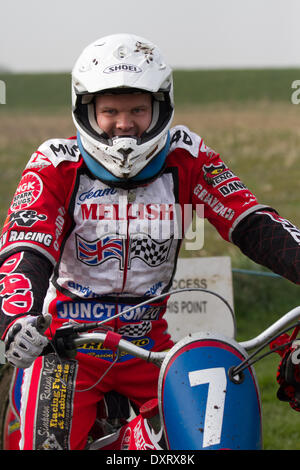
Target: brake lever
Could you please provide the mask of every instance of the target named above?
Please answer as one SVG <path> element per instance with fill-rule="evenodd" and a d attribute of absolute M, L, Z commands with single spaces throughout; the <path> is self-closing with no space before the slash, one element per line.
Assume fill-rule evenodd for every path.
<path fill-rule="evenodd" d="M 99 327 L 99 322 L 83 323 L 69 322 L 57 329 L 52 339 L 48 344 L 43 350 L 41 355 L 46 355 L 54 352 L 61 357 L 73 358 L 76 356 L 77 350 L 74 340 L 80 336 L 79 333 L 83 333 L 94 329 Z"/>
<path fill-rule="evenodd" d="M 79 336 L 78 329 L 76 324 L 69 323 L 66 325 L 64 325 L 58 329 L 56 331 L 53 337 L 48 344 L 43 350 L 41 355 L 46 355 L 55 352 L 59 357 L 74 358 L 77 352 L 77 349 L 73 340 Z"/>

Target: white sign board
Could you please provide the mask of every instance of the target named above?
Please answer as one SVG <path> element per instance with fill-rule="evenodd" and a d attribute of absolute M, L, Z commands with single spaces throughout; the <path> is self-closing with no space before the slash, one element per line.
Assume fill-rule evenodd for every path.
<path fill-rule="evenodd" d="M 202 288 L 206 292 L 187 291 L 173 295 L 169 298 L 167 311 L 164 317 L 168 323 L 168 330 L 171 335 L 173 340 L 177 341 L 190 334 L 200 331 L 215 331 L 231 338 L 235 337 L 236 330 L 235 319 L 233 311 L 233 295 L 231 261 L 229 257 L 208 257 L 204 258 L 178 258 L 177 269 L 173 283 L 172 290 L 187 288 Z M 227 305 L 218 297 L 207 292 L 212 291 L 221 296 L 227 301 L 232 310 L 232 313 Z"/>

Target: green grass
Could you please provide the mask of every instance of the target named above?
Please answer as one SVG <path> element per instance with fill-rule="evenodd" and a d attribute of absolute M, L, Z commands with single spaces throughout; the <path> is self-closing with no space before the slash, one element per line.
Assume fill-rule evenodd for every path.
<path fill-rule="evenodd" d="M 261 100 L 289 102 L 292 92 L 291 85 L 293 81 L 300 78 L 300 69 L 250 69 L 243 70 L 174 70 L 174 79 L 175 99 L 177 105 L 193 105 L 226 102 L 242 103 Z M 6 83 L 6 110 L 26 110 L 27 112 L 36 110 L 55 111 L 70 106 L 71 100 L 70 86 L 71 82 L 71 75 L 67 73 L 13 74 L 0 74 L 0 79 Z"/>
<path fill-rule="evenodd" d="M 177 104 L 197 104 L 221 102 L 244 102 L 264 100 L 286 102 L 290 100 L 291 92 L 291 85 L 293 81 L 300 78 L 300 69 L 252 69 L 248 70 L 202 70 L 204 71 L 195 70 L 185 71 L 181 70 L 177 70 L 174 75 L 174 79 L 175 97 Z"/>
<path fill-rule="evenodd" d="M 257 275 L 248 275 L 236 273 L 233 276 L 234 298 L 237 320 L 237 339 L 241 341 L 254 337 L 294 307 L 299 306 L 299 287 L 282 278 L 264 277 Z M 260 390 L 262 405 L 263 439 L 264 450 L 300 450 L 300 414 L 291 409 L 289 405 L 278 400 L 276 394 L 279 386 L 276 381 L 276 373 L 280 358 L 277 353 L 273 353 L 254 364 Z M 258 267 L 246 261 L 243 266 L 256 271 Z M 270 350 L 267 346 L 259 355 Z"/>
<path fill-rule="evenodd" d="M 56 113 L 71 106 L 71 75 L 63 73 L 42 74 L 0 74 L 0 79 L 4 81 L 6 86 L 6 104 L 0 107 L 0 112 L 5 113 L 13 111 L 18 111 L 22 110 L 29 113 L 35 112 Z"/>
<path fill-rule="evenodd" d="M 291 105 L 291 83 L 300 77 L 300 69 L 272 70 L 175 71 L 176 119 L 200 134 L 208 145 L 218 151 L 231 168 L 257 196 L 260 201 L 276 208 L 281 214 L 300 226 L 298 187 L 300 171 L 300 106 Z M 6 105 L 0 105 L 0 194 L 1 198 L 0 217 L 2 223 L 21 173 L 29 157 L 40 143 L 47 138 L 72 135 L 73 131 L 70 115 L 70 74 L 56 74 L 18 75 L 8 74 L 0 76 L 0 80 L 5 80 L 7 90 Z M 268 277 L 244 275 L 236 273 L 233 277 L 235 309 L 237 317 L 237 334 L 239 340 L 245 340 L 256 335 L 287 311 L 299 304 L 299 287 L 285 280 Z M 256 365 L 263 405 L 264 449 L 300 449 L 300 415 L 276 399 L 277 384 L 275 379 L 279 356 L 272 355 Z M 221 239 L 215 228 L 205 222 L 205 244 L 201 252 L 181 252 L 182 256 L 211 256 L 226 255 L 231 257 L 233 267 L 258 271 L 263 269 L 243 256 L 236 247 Z"/>

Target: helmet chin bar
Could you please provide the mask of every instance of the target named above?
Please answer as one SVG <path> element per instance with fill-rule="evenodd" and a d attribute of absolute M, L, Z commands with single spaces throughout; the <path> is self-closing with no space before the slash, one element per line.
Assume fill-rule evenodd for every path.
<path fill-rule="evenodd" d="M 146 143 L 142 144 L 137 142 L 141 139 L 129 136 L 124 137 L 122 136 L 113 138 L 113 146 L 105 145 L 87 138 L 85 134 L 78 132 L 82 147 L 87 155 L 91 157 L 108 171 L 112 175 L 117 178 L 134 178 L 144 170 L 164 147 L 168 139 L 168 133 L 161 136 L 158 142 L 153 142 L 151 146 Z"/>
<path fill-rule="evenodd" d="M 141 153 L 137 153 L 137 149 L 135 145 L 132 145 L 138 140 L 133 136 L 120 136 L 112 138 L 113 144 L 110 148 L 111 150 L 104 155 L 102 159 L 98 157 L 97 159 L 101 165 L 101 159 L 106 160 L 108 167 L 112 167 L 111 166 L 112 161 L 120 174 L 116 175 L 117 171 L 111 171 L 116 177 L 128 178 L 132 172 L 134 163 L 139 159 Z M 110 165 L 109 160 L 111 160 Z"/>
<path fill-rule="evenodd" d="M 119 166 L 122 168 L 123 166 L 125 170 L 125 167 L 129 164 L 128 162 L 128 158 L 130 154 L 133 150 L 132 148 L 128 148 L 126 149 L 119 149 L 118 152 L 122 155 L 123 159 Z M 130 170 L 132 165 L 131 163 L 129 171 Z"/>
<path fill-rule="evenodd" d="M 93 157 L 84 147 L 79 132 L 77 134 L 77 138 L 79 149 L 88 168 L 95 177 L 109 186 L 127 189 L 150 183 L 160 175 L 164 168 L 167 155 L 169 151 L 170 143 L 170 135 L 168 131 L 165 144 L 157 154 L 157 147 L 150 153 L 155 155 L 150 161 L 148 165 L 140 170 L 135 176 L 129 175 L 130 171 L 123 171 L 121 175 L 117 177 L 107 169 L 107 165 L 101 164 L 99 160 Z M 135 158 L 139 158 L 138 154 Z M 151 154 L 147 157 L 150 158 Z"/>
<path fill-rule="evenodd" d="M 128 173 L 130 173 L 133 166 L 135 162 L 139 157 L 139 155 L 137 155 L 131 159 L 129 159 L 130 152 L 131 154 L 133 150 L 132 148 L 127 148 L 129 149 L 119 149 L 119 151 L 118 152 L 122 154 L 123 158 L 123 162 L 119 163 L 119 169 L 124 172 L 123 173 L 122 177 L 124 178 L 128 178 Z M 146 162 L 154 154 L 157 152 L 158 146 L 154 146 L 156 147 L 145 157 Z M 142 168 L 141 171 L 143 170 Z"/>

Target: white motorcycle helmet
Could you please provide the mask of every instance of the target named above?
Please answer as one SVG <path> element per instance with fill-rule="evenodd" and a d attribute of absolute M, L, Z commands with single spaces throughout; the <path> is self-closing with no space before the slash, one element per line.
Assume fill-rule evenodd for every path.
<path fill-rule="evenodd" d="M 164 61 L 159 50 L 155 45 L 143 38 L 130 34 L 116 34 L 101 38 L 85 48 L 75 64 L 72 73 L 72 117 L 77 130 L 78 145 L 81 153 L 89 169 L 96 177 L 110 185 L 125 187 L 131 187 L 148 182 L 158 176 L 163 169 L 165 160 L 169 150 L 169 130 L 174 112 L 172 70 Z M 152 98 L 152 120 L 148 129 L 139 137 L 123 136 L 110 138 L 98 125 L 95 114 L 95 95 L 102 93 L 142 92 L 151 92 Z"/>

